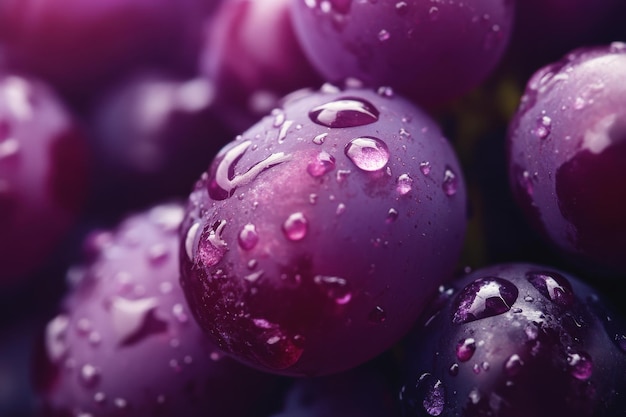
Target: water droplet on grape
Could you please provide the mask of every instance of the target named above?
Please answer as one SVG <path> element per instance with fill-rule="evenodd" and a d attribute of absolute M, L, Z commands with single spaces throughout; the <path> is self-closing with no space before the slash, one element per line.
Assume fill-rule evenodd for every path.
<path fill-rule="evenodd" d="M 369 313 L 368 318 L 369 322 L 376 324 L 378 324 L 382 323 L 386 320 L 387 316 L 386 313 L 382 307 L 378 306 L 377 306 Z"/>
<path fill-rule="evenodd" d="M 213 266 L 220 262 L 224 255 L 227 249 L 227 243 L 222 238 L 223 230 L 227 223 L 225 219 L 220 221 L 215 222 L 208 231 L 208 235 L 205 239 L 201 239 L 198 244 L 197 255 L 198 259 L 206 266 Z"/>
<path fill-rule="evenodd" d="M 52 362 L 57 363 L 65 356 L 68 348 L 65 339 L 69 325 L 69 319 L 67 315 L 63 314 L 57 316 L 48 323 L 46 327 L 45 334 L 46 348 L 48 356 Z"/>
<path fill-rule="evenodd" d="M 100 373 L 97 368 L 90 364 L 86 364 L 81 367 L 80 372 L 80 384 L 86 388 L 91 388 L 95 387 L 98 383 L 100 379 Z"/>
<path fill-rule="evenodd" d="M 251 224 L 245 224 L 242 228 L 238 236 L 238 243 L 240 248 L 246 251 L 252 250 L 257 244 L 259 240 L 259 236 L 257 231 L 255 225 Z"/>
<path fill-rule="evenodd" d="M 407 173 L 400 175 L 397 180 L 396 188 L 397 192 L 401 195 L 405 195 L 409 193 L 411 191 L 413 183 L 413 180 Z"/>
<path fill-rule="evenodd" d="M 312 141 L 313 141 L 314 144 L 320 145 L 324 143 L 326 138 L 328 135 L 328 133 L 323 133 L 314 137 Z"/>
<path fill-rule="evenodd" d="M 367 101 L 359 98 L 346 97 L 316 107 L 309 112 L 309 116 L 312 121 L 320 125 L 333 128 L 344 128 L 361 126 L 373 123 L 378 121 L 379 112 L 374 105 Z"/>
<path fill-rule="evenodd" d="M 161 333 L 167 330 L 167 323 L 157 318 L 154 313 L 158 303 L 157 298 L 145 298 L 134 300 L 129 300 L 115 295 L 108 306 L 111 316 L 111 322 L 117 336 L 119 346 L 127 346 L 136 343 L 153 334 Z"/>
<path fill-rule="evenodd" d="M 392 208 L 390 208 L 387 214 L 386 221 L 386 223 L 391 224 L 389 223 L 394 223 L 397 219 L 399 215 L 398 211 L 396 209 Z"/>
<path fill-rule="evenodd" d="M 457 376 L 459 372 L 460 367 L 459 366 L 457 363 L 455 363 L 451 365 L 448 371 L 451 376 Z"/>
<path fill-rule="evenodd" d="M 323 288 L 329 298 L 339 305 L 345 305 L 351 301 L 352 297 L 348 283 L 344 278 L 331 276 L 316 275 L 313 282 Z"/>
<path fill-rule="evenodd" d="M 447 167 L 444 172 L 444 176 L 442 186 L 442 188 L 447 196 L 451 196 L 455 195 L 458 190 L 458 180 L 457 176 L 451 168 Z"/>
<path fill-rule="evenodd" d="M 515 285 L 511 282 L 502 278 L 494 277 L 485 277 L 477 279 L 465 287 L 458 295 L 455 300 L 455 304 L 454 313 L 452 321 L 457 324 L 466 323 L 480 319 L 498 315 L 509 311 L 511 307 L 517 299 L 519 291 Z"/>
<path fill-rule="evenodd" d="M 185 239 L 185 251 L 188 259 L 193 260 L 196 251 L 197 245 L 199 238 L 199 234 L 201 223 L 198 221 L 191 225 L 186 234 Z"/>
<path fill-rule="evenodd" d="M 347 144 L 344 151 L 347 157 L 360 169 L 371 172 L 380 170 L 385 167 L 385 166 L 389 160 L 389 151 L 386 144 L 382 140 L 372 137 L 361 137 L 352 140 Z"/>
<path fill-rule="evenodd" d="M 292 241 L 298 241 L 303 239 L 306 237 L 308 230 L 308 221 L 302 212 L 297 212 L 292 214 L 287 218 L 283 224 L 282 229 L 284 234 L 286 238 Z"/>
<path fill-rule="evenodd" d="M 94 394 L 94 402 L 98 404 L 102 404 L 105 402 L 106 398 L 106 394 L 103 392 L 98 392 Z"/>
<path fill-rule="evenodd" d="M 20 147 L 19 142 L 14 138 L 8 138 L 4 140 L 0 140 L 0 160 L 18 155 Z"/>
<path fill-rule="evenodd" d="M 390 38 L 390 34 L 387 30 L 383 29 L 379 31 L 378 36 L 379 41 L 383 42 L 388 40 Z"/>
<path fill-rule="evenodd" d="M 518 354 L 513 354 L 504 362 L 504 370 L 505 374 L 511 377 L 517 375 L 521 370 L 524 364 L 521 358 Z"/>
<path fill-rule="evenodd" d="M 427 176 L 429 175 L 431 170 L 431 166 L 430 162 L 426 161 L 424 161 L 419 164 L 419 168 L 423 175 Z"/>
<path fill-rule="evenodd" d="M 586 380 L 590 378 L 593 372 L 593 363 L 591 357 L 585 352 L 580 352 L 576 353 L 569 353 L 567 357 L 567 361 L 570 368 L 570 374 L 577 379 L 582 380 Z"/>
<path fill-rule="evenodd" d="M 440 11 L 439 10 L 437 7 L 434 6 L 430 8 L 428 13 L 430 21 L 434 21 L 438 20 Z"/>
<path fill-rule="evenodd" d="M 543 115 L 536 121 L 536 125 L 532 133 L 537 137 L 541 139 L 546 139 L 551 132 L 552 122 L 551 118 L 545 115 Z"/>
<path fill-rule="evenodd" d="M 456 355 L 459 361 L 464 362 L 468 361 L 474 354 L 476 350 L 476 341 L 472 338 L 467 338 L 458 342 L 456 349 Z"/>
<path fill-rule="evenodd" d="M 177 303 L 173 305 L 172 309 L 172 313 L 178 322 L 183 324 L 188 322 L 189 318 L 185 311 L 185 309 L 183 305 L 179 303 Z"/>
<path fill-rule="evenodd" d="M 339 203 L 337 206 L 336 211 L 336 215 L 338 215 L 338 216 L 344 213 L 346 209 L 346 205 L 343 203 Z"/>
<path fill-rule="evenodd" d="M 329 172 L 335 168 L 335 158 L 326 152 L 322 151 L 316 156 L 315 160 L 311 161 L 307 166 L 307 171 L 311 176 L 316 178 L 320 177 Z"/>
<path fill-rule="evenodd" d="M 572 305 L 575 298 L 570 282 L 563 276 L 557 272 L 547 271 L 531 271 L 526 274 L 527 279 L 542 295 L 556 304 L 564 307 L 568 307 Z"/>

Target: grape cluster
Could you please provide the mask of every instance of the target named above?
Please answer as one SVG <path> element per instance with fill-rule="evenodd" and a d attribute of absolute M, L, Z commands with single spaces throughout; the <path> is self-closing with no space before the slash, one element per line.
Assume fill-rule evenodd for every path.
<path fill-rule="evenodd" d="M 73 0 L 60 7 L 49 0 L 0 0 L 0 415 L 38 417 L 197 416 L 262 417 L 328 416 L 423 417 L 617 417 L 626 415 L 626 315 L 620 291 L 626 253 L 626 181 L 621 169 L 626 163 L 626 5 L 620 0 L 251 0 Z"/>

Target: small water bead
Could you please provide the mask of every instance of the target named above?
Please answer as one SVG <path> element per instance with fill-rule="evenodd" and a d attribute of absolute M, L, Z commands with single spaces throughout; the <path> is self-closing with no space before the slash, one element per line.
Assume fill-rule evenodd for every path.
<path fill-rule="evenodd" d="M 345 212 L 346 208 L 346 205 L 343 203 L 339 203 L 337 206 L 336 211 L 336 215 L 341 215 Z"/>
<path fill-rule="evenodd" d="M 325 140 L 328 135 L 328 133 L 323 133 L 314 137 L 312 141 L 314 144 L 321 145 L 325 142 Z"/>
<path fill-rule="evenodd" d="M 255 226 L 256 225 L 248 223 L 249 224 L 244 225 L 238 235 L 238 243 L 240 248 L 246 251 L 252 250 L 257 244 L 259 240 L 259 236 Z"/>
<path fill-rule="evenodd" d="M 98 392 L 96 393 L 95 393 L 93 398 L 95 403 L 99 404 L 103 404 L 106 400 L 106 394 L 103 392 Z"/>
<path fill-rule="evenodd" d="M 336 181 L 339 183 L 343 183 L 348 177 L 351 173 L 351 171 L 349 170 L 338 170 L 336 174 Z"/>
<path fill-rule="evenodd" d="M 67 351 L 68 347 L 65 340 L 70 321 L 68 315 L 61 314 L 54 318 L 47 324 L 45 332 L 45 338 L 47 354 L 53 362 L 57 362 L 64 357 Z"/>
<path fill-rule="evenodd" d="M 475 339 L 471 338 L 467 338 L 458 342 L 456 348 L 456 355 L 459 361 L 465 362 L 471 359 L 474 354 L 476 350 L 476 344 Z"/>
<path fill-rule="evenodd" d="M 292 126 L 293 122 L 292 120 L 286 120 L 281 126 L 278 133 L 277 139 L 279 143 L 281 143 L 286 139 L 288 132 L 289 128 Z"/>
<path fill-rule="evenodd" d="M 128 406 L 128 401 L 122 398 L 115 398 L 113 402 L 115 406 L 119 409 L 126 409 Z"/>
<path fill-rule="evenodd" d="M 185 236 L 185 252 L 187 256 L 190 260 L 193 260 L 199 239 L 200 235 L 200 230 L 201 224 L 198 220 L 189 227 Z"/>
<path fill-rule="evenodd" d="M 80 383 L 86 388 L 91 388 L 95 387 L 98 383 L 100 379 L 100 373 L 98 369 L 94 366 L 89 364 L 86 364 L 81 367 L 80 372 Z"/>
<path fill-rule="evenodd" d="M 395 8 L 398 14 L 401 15 L 405 15 L 408 10 L 408 4 L 404 1 L 400 1 L 395 4 Z"/>
<path fill-rule="evenodd" d="M 20 146 L 18 141 L 14 138 L 9 138 L 5 140 L 0 140 L 0 160 L 11 157 L 15 156 L 18 154 Z"/>
<path fill-rule="evenodd" d="M 297 212 L 292 214 L 287 218 L 283 224 L 282 229 L 285 237 L 291 241 L 297 241 L 301 240 L 305 238 L 308 232 L 308 221 L 302 212 Z"/>
<path fill-rule="evenodd" d="M 551 118 L 545 115 L 543 115 L 536 121 L 536 125 L 532 132 L 535 136 L 541 139 L 547 138 L 551 132 L 552 122 Z"/>
<path fill-rule="evenodd" d="M 394 91 L 392 87 L 388 86 L 382 86 L 377 89 L 377 94 L 383 97 L 390 98 L 392 98 L 394 95 Z"/>
<path fill-rule="evenodd" d="M 380 113 L 375 106 L 369 102 L 363 99 L 350 97 L 347 97 L 326 103 L 316 107 L 309 112 L 309 117 L 314 123 L 331 128 L 344 128 L 362 126 L 377 122 Z"/>
<path fill-rule="evenodd" d="M 350 287 L 345 279 L 340 277 L 318 275 L 314 277 L 314 283 L 323 288 L 329 298 L 339 305 L 344 305 L 350 302 L 352 298 L 352 294 L 350 290 Z"/>
<path fill-rule="evenodd" d="M 559 273 L 550 271 L 531 271 L 526 274 L 527 280 L 545 297 L 556 304 L 565 307 L 571 306 L 574 302 L 575 298 L 573 290 L 569 281 Z"/>
<path fill-rule="evenodd" d="M 372 137 L 360 137 L 352 140 L 347 144 L 344 150 L 347 157 L 359 168 L 365 171 L 372 172 L 382 170 L 388 162 L 390 155 L 387 145 L 382 140 Z"/>
<path fill-rule="evenodd" d="M 111 322 L 116 333 L 119 345 L 122 346 L 132 345 L 153 334 L 161 333 L 167 330 L 167 323 L 157 318 L 153 313 L 158 304 L 157 298 L 146 298 L 134 300 L 129 300 L 118 296 L 114 296 L 111 301 L 109 307 L 111 318 Z"/>
<path fill-rule="evenodd" d="M 509 311 L 511 307 L 517 299 L 519 291 L 515 285 L 511 282 L 502 278 L 494 277 L 483 277 L 475 280 L 460 291 L 455 300 L 455 306 L 452 320 L 454 324 L 466 323 L 480 319 L 495 316 Z"/>
<path fill-rule="evenodd" d="M 503 366 L 505 374 L 511 377 L 517 375 L 521 370 L 524 364 L 521 358 L 518 354 L 512 354 L 505 362 Z"/>
<path fill-rule="evenodd" d="M 448 371 L 451 376 L 457 376 L 459 372 L 460 367 L 459 366 L 457 363 L 455 363 L 451 365 Z"/>
<path fill-rule="evenodd" d="M 378 36 L 379 41 L 383 42 L 388 40 L 390 38 L 390 34 L 387 30 L 383 29 L 379 31 Z"/>
<path fill-rule="evenodd" d="M 389 224 L 394 223 L 397 219 L 399 215 L 398 211 L 396 209 L 392 208 L 390 208 L 387 214 L 386 219 L 386 223 Z"/>
<path fill-rule="evenodd" d="M 179 303 L 177 303 L 173 305 L 172 309 L 172 313 L 173 315 L 179 323 L 186 323 L 189 321 L 189 317 L 185 311 L 185 309 L 183 305 Z"/>
<path fill-rule="evenodd" d="M 154 244 L 148 248 L 147 255 L 148 262 L 152 265 L 155 266 L 161 265 L 164 262 L 169 258 L 170 253 L 166 245 L 162 244 Z"/>
<path fill-rule="evenodd" d="M 567 357 L 567 361 L 570 368 L 570 374 L 579 380 L 586 380 L 590 378 L 593 372 L 593 363 L 591 357 L 585 352 L 580 352 L 578 353 L 569 353 Z"/>
<path fill-rule="evenodd" d="M 284 123 L 286 119 L 286 115 L 283 109 L 278 108 L 274 108 L 271 112 L 271 114 L 274 118 L 273 123 L 273 127 L 278 128 Z"/>
<path fill-rule="evenodd" d="M 440 11 L 438 7 L 433 6 L 433 7 L 430 8 L 428 12 L 429 18 L 432 21 L 437 21 L 439 17 Z"/>
<path fill-rule="evenodd" d="M 331 155 L 324 151 L 321 151 L 316 157 L 316 158 L 307 165 L 307 171 L 312 177 L 317 178 L 322 176 L 327 173 L 331 171 L 335 168 L 335 158 Z"/>
<path fill-rule="evenodd" d="M 451 196 L 455 195 L 458 190 L 458 179 L 456 174 L 450 167 L 446 167 L 442 184 L 442 188 L 447 196 Z"/>
<path fill-rule="evenodd" d="M 396 183 L 396 191 L 401 195 L 405 195 L 409 193 L 412 189 L 413 183 L 414 181 L 412 177 L 411 177 L 406 173 L 399 176 Z"/>
<path fill-rule="evenodd" d="M 368 321 L 374 324 L 378 324 L 382 323 L 386 321 L 387 315 L 383 308 L 379 306 L 376 306 L 368 315 Z"/>

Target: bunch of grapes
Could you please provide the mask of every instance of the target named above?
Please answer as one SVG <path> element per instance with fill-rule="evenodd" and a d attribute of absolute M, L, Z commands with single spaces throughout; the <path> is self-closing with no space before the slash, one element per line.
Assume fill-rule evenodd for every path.
<path fill-rule="evenodd" d="M 0 0 L 0 415 L 10 417 L 298 417 L 554 417 L 626 417 L 626 318 L 620 281 L 626 273 L 626 74 L 626 5 L 622 0 L 245 0 L 71 0 L 61 7 L 50 0 Z"/>

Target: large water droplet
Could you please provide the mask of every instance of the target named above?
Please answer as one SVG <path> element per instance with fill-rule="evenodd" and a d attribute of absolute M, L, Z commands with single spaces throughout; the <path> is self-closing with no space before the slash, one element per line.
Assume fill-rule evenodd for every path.
<path fill-rule="evenodd" d="M 452 320 L 455 324 L 466 323 L 480 319 L 498 315 L 507 312 L 516 301 L 519 293 L 518 289 L 511 281 L 496 277 L 486 277 L 477 279 L 465 287 L 458 295 L 455 300 L 454 314 Z"/>
<path fill-rule="evenodd" d="M 111 315 L 111 322 L 116 333 L 119 346 L 128 346 L 137 343 L 151 335 L 161 333 L 167 330 L 167 323 L 156 317 L 155 312 L 158 302 L 156 298 L 145 298 L 134 300 L 130 300 L 116 296 L 112 298 L 108 307 Z"/>
<path fill-rule="evenodd" d="M 576 353 L 569 353 L 567 359 L 568 364 L 570 367 L 570 374 L 577 379 L 582 380 L 586 380 L 590 378 L 593 372 L 593 363 L 590 355 L 585 352 L 580 352 Z"/>
<path fill-rule="evenodd" d="M 456 349 L 456 355 L 459 361 L 464 362 L 468 361 L 473 356 L 476 349 L 476 344 L 475 339 L 471 338 L 467 338 L 458 342 Z"/>
<path fill-rule="evenodd" d="M 570 282 L 563 276 L 557 272 L 549 271 L 531 271 L 526 274 L 527 279 L 542 295 L 556 304 L 566 307 L 570 306 L 573 304 L 575 297 Z"/>
<path fill-rule="evenodd" d="M 344 305 L 351 301 L 352 295 L 348 283 L 344 278 L 332 276 L 318 275 L 314 277 L 314 283 L 320 286 L 325 291 L 327 296 L 337 304 Z"/>
<path fill-rule="evenodd" d="M 408 175 L 410 174 L 403 174 L 398 177 L 396 187 L 396 191 L 401 195 L 405 195 L 409 193 L 411 191 L 414 180 Z"/>
<path fill-rule="evenodd" d="M 312 121 L 320 125 L 333 128 L 344 128 L 361 126 L 373 123 L 378 120 L 379 112 L 370 102 L 359 98 L 346 97 L 316 107 L 309 112 L 309 116 Z"/>
<path fill-rule="evenodd" d="M 242 228 L 238 236 L 238 243 L 240 247 L 244 250 L 248 251 L 254 248 L 257 244 L 259 240 L 259 236 L 254 224 L 245 224 Z"/>
<path fill-rule="evenodd" d="M 316 157 L 316 158 L 307 165 L 307 171 L 311 176 L 316 178 L 320 177 L 329 172 L 335 168 L 335 158 L 326 152 L 322 150 Z"/>
<path fill-rule="evenodd" d="M 208 187 L 209 196 L 215 200 L 223 200 L 232 196 L 236 188 L 249 183 L 255 179 L 261 172 L 272 167 L 287 161 L 292 158 L 282 152 L 274 153 L 252 165 L 245 173 L 240 173 L 235 169 L 238 162 L 243 156 L 252 143 L 249 139 L 242 142 L 234 142 L 235 145 L 219 153 L 211 166 Z"/>
<path fill-rule="evenodd" d="M 347 157 L 360 169 L 371 172 L 380 170 L 385 167 L 389 159 L 390 154 L 387 146 L 382 140 L 372 137 L 361 137 L 352 140 L 347 144 L 344 150 Z"/>
<path fill-rule="evenodd" d="M 308 230 L 308 221 L 302 212 L 297 212 L 292 214 L 287 218 L 283 224 L 282 228 L 283 232 L 287 239 L 293 241 L 297 241 L 301 240 L 307 236 Z"/>
<path fill-rule="evenodd" d="M 458 179 L 455 173 L 450 167 L 446 167 L 442 184 L 442 188 L 447 196 L 451 196 L 455 195 L 458 190 Z"/>
<path fill-rule="evenodd" d="M 215 222 L 208 231 L 208 235 L 205 239 L 201 239 L 198 244 L 197 256 L 199 261 L 206 266 L 214 266 L 222 259 L 227 249 L 227 243 L 222 238 L 223 230 L 227 223 L 225 219 L 220 221 Z"/>

